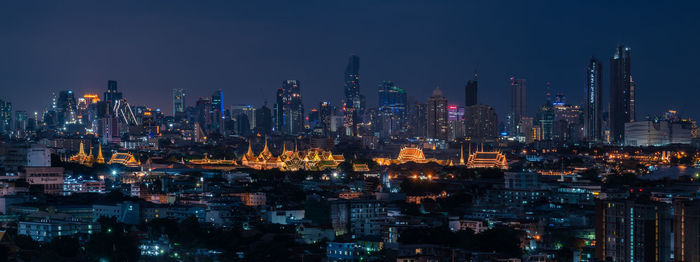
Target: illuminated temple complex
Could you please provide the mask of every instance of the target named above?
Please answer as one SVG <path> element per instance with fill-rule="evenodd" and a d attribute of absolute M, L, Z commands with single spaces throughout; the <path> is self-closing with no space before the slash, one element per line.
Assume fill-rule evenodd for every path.
<path fill-rule="evenodd" d="M 89 154 L 86 154 L 84 149 L 84 145 L 82 141 L 81 142 L 79 148 L 79 152 L 76 154 L 71 156 L 68 160 L 70 162 L 81 164 L 81 165 L 92 166 L 94 163 L 103 164 L 105 163 L 104 158 L 102 154 L 101 146 L 99 146 L 97 158 L 94 157 L 92 153 L 92 146 L 90 149 Z"/>
<path fill-rule="evenodd" d="M 197 165 L 233 165 L 233 166 L 237 165 L 236 161 L 234 160 L 220 159 L 209 159 L 206 153 L 203 159 L 195 159 L 186 161 L 190 164 Z"/>
<path fill-rule="evenodd" d="M 498 151 L 489 152 L 483 151 L 483 146 L 480 151 L 477 147 L 477 152 L 471 153 L 471 146 L 470 146 L 467 163 L 466 163 L 468 168 L 490 168 L 507 169 L 508 166 L 505 154 Z"/>
<path fill-rule="evenodd" d="M 253 153 L 250 141 L 247 153 L 241 159 L 241 165 L 251 168 L 260 170 L 267 169 L 279 169 L 285 171 L 296 171 L 300 170 L 317 171 L 322 171 L 331 168 L 335 168 L 346 159 L 341 155 L 333 155 L 332 152 L 316 148 L 309 149 L 300 151 L 296 149 L 292 151 L 287 150 L 285 145 L 281 154 L 275 157 L 269 150 L 266 139 L 264 149 L 257 156 Z"/>
<path fill-rule="evenodd" d="M 113 164 L 118 164 L 133 168 L 141 166 L 140 165 L 140 161 L 137 160 L 132 154 L 128 153 L 116 153 L 112 155 L 110 160 L 109 160 L 108 164 L 112 165 Z"/>
<path fill-rule="evenodd" d="M 402 164 L 410 162 L 421 163 L 436 163 L 442 165 L 451 165 L 451 161 L 445 160 L 439 160 L 432 158 L 425 158 L 425 156 L 422 149 L 417 147 L 403 147 L 400 151 L 398 156 L 396 159 L 382 158 L 374 158 L 374 161 L 381 165 Z"/>

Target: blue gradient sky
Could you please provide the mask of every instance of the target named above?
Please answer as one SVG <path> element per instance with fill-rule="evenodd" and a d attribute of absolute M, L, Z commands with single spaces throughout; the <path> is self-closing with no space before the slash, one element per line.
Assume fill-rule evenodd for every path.
<path fill-rule="evenodd" d="M 132 105 L 150 105 L 171 113 L 170 92 L 172 88 L 188 89 L 188 105 L 192 105 L 197 97 L 210 95 L 216 89 L 224 89 L 227 105 L 245 103 L 260 105 L 266 100 L 271 104 L 282 79 L 299 79 L 307 111 L 324 99 L 338 104 L 342 96 L 344 69 L 349 53 L 361 56 L 361 91 L 367 98 L 367 106 L 376 106 L 378 81 L 391 79 L 419 100 L 426 100 L 435 86 L 441 87 L 451 103 L 464 104 L 464 83 L 479 69 L 479 102 L 495 106 L 501 118 L 507 108 L 508 77 L 514 75 L 527 79 L 529 116 L 544 102 L 544 84 L 549 81 L 554 91 L 564 92 L 571 103 L 580 103 L 584 94 L 584 70 L 592 54 L 604 62 L 604 95 L 608 97 L 608 60 L 619 42 L 632 47 L 632 73 L 637 85 L 637 119 L 672 108 L 694 117 L 700 117 L 700 107 L 694 105 L 700 95 L 698 84 L 700 53 L 700 20 L 695 17 L 700 5 L 697 1 L 678 2 L 638 1 L 627 3 L 607 1 L 179 1 L 0 1 L 0 99 L 11 100 L 17 109 L 36 111 L 48 106 L 50 91 L 71 89 L 80 94 L 86 92 L 103 93 L 108 79 L 119 80 L 119 87 Z"/>

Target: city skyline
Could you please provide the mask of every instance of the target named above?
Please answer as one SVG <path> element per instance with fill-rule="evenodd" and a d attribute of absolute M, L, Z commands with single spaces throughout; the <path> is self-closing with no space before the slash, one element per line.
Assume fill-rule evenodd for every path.
<path fill-rule="evenodd" d="M 297 79 L 305 83 L 302 91 L 304 105 L 311 108 L 321 101 L 328 101 L 341 106 L 343 80 L 341 76 L 349 55 L 354 54 L 362 58 L 362 82 L 365 87 L 372 87 L 385 80 L 394 81 L 411 96 L 424 101 L 437 85 L 445 92 L 450 104 L 462 105 L 464 87 L 475 69 L 479 72 L 479 101 L 494 107 L 500 116 L 506 116 L 508 103 L 498 95 L 507 90 L 509 76 L 527 79 L 529 101 L 527 111 L 532 114 L 543 101 L 540 95 L 546 82 L 551 82 L 553 92 L 563 92 L 573 104 L 582 104 L 585 93 L 585 80 L 581 73 L 592 54 L 604 61 L 603 77 L 604 111 L 608 111 L 609 77 L 607 59 L 612 56 L 617 43 L 631 47 L 634 58 L 634 80 L 637 85 L 637 119 L 673 108 L 694 118 L 700 113 L 688 99 L 696 96 L 696 89 L 682 87 L 691 82 L 697 68 L 684 65 L 698 54 L 688 49 L 700 40 L 694 35 L 667 35 L 693 25 L 673 22 L 688 17 L 683 11 L 669 21 L 657 20 L 653 26 L 630 22 L 626 32 L 595 31 L 587 34 L 596 40 L 576 43 L 582 36 L 566 31 L 563 38 L 548 43 L 529 36 L 522 45 L 509 43 L 502 36 L 489 33 L 503 29 L 482 23 L 469 23 L 473 18 L 462 17 L 439 4 L 425 4 L 426 10 L 442 13 L 446 18 L 439 18 L 433 12 L 415 13 L 416 3 L 407 3 L 405 7 L 397 7 L 400 14 L 412 14 L 422 18 L 385 33 L 393 45 L 364 40 L 383 31 L 391 23 L 383 20 L 357 21 L 364 29 L 375 25 L 379 28 L 365 32 L 356 32 L 359 40 L 350 40 L 331 48 L 310 49 L 320 43 L 333 44 L 324 40 L 294 42 L 283 48 L 278 43 L 254 48 L 249 42 L 240 50 L 259 55 L 258 59 L 216 44 L 213 52 L 201 49 L 210 41 L 223 40 L 228 44 L 237 39 L 225 36 L 226 28 L 252 30 L 258 26 L 256 17 L 244 16 L 253 24 L 247 27 L 245 23 L 212 7 L 254 9 L 257 5 L 243 6 L 215 2 L 211 7 L 198 6 L 187 11 L 187 4 L 176 4 L 166 10 L 131 11 L 124 6 L 109 7 L 89 3 L 79 8 L 71 5 L 55 7 L 60 11 L 90 20 L 107 28 L 103 33 L 95 33 L 95 27 L 79 27 L 70 39 L 57 36 L 46 28 L 46 21 L 52 18 L 53 13 L 33 22 L 9 13 L 5 18 L 20 21 L 22 32 L 9 28 L 3 28 L 9 40 L 0 46 L 7 54 L 8 62 L 1 71 L 4 76 L 0 82 L 3 90 L 26 90 L 31 96 L 18 92 L 4 92 L 1 99 L 12 102 L 14 109 L 35 112 L 49 107 L 51 91 L 73 90 L 77 94 L 101 94 L 107 80 L 118 80 L 120 90 L 132 105 L 146 105 L 172 113 L 170 93 L 172 89 L 186 89 L 190 103 L 219 89 L 237 96 L 227 99 L 227 105 L 237 104 L 272 105 L 279 80 Z M 535 4 L 522 7 L 535 13 L 552 13 L 551 17 L 534 19 L 528 24 L 513 27 L 518 34 L 550 34 L 563 27 L 586 31 L 611 21 L 613 12 L 624 8 L 652 16 L 652 5 L 643 4 L 610 6 L 605 10 L 595 4 L 576 6 L 596 13 L 600 20 L 588 26 L 577 13 L 563 25 L 552 25 L 553 20 L 575 7 L 561 3 L 550 7 Z M 115 22 L 125 22 L 119 17 L 132 12 L 140 14 L 133 19 L 146 25 L 141 31 L 129 32 L 112 28 Z M 449 32 L 476 24 L 470 39 L 444 31 L 428 32 L 452 20 L 463 23 L 451 23 Z M 154 44 L 169 39 L 180 33 L 189 33 L 201 40 L 155 48 Z M 331 5 L 318 6 L 338 16 L 326 27 L 351 28 L 342 18 L 349 14 Z M 302 30 L 301 26 L 312 21 L 306 20 L 288 25 L 306 35 L 319 34 L 324 27 L 315 25 Z M 186 25 L 185 21 L 177 18 L 181 13 L 193 19 L 186 29 L 169 29 L 158 22 L 157 18 L 180 25 Z M 372 88 L 361 88 L 370 108 L 378 104 Z M 53 58 L 30 72 L 37 77 L 27 78 L 29 64 L 48 57 Z M 410 26 L 425 36 L 415 43 L 407 42 Z M 284 16 L 267 22 L 279 31 L 290 17 Z M 475 9 L 496 10 L 497 6 L 485 4 L 462 4 Z M 515 17 L 504 20 L 502 27 L 515 26 L 517 18 L 527 18 L 517 12 Z M 54 44 L 37 43 L 27 44 L 27 39 L 50 39 Z M 24 10 L 31 7 L 26 4 L 12 3 L 9 9 Z M 150 32 L 163 32 L 135 41 L 133 36 Z M 242 56 L 236 63 L 222 62 L 221 57 Z M 93 12 L 117 17 L 114 21 L 92 16 Z M 225 22 L 213 27 L 207 13 Z M 458 47 L 443 41 L 428 41 L 430 37 L 468 45 Z M 86 43 L 77 43 L 80 34 L 94 36 Z M 134 54 L 124 53 L 123 45 L 133 45 Z M 667 86 L 678 86 L 680 92 L 664 92 Z M 123 38 L 110 45 L 101 45 L 116 36 Z M 61 30 L 76 21 L 64 18 Z M 168 66 L 162 58 L 165 54 L 173 55 Z M 653 38 L 650 34 L 658 36 L 679 41 L 664 41 Z M 134 22 L 127 22 L 125 28 L 135 29 Z M 389 7 L 385 4 L 378 4 L 378 12 Z M 211 29 L 203 33 L 195 33 L 193 29 Z M 332 32 L 328 34 L 342 40 L 347 39 Z M 184 65 L 189 63 L 196 65 L 185 71 Z M 47 11 L 37 7 L 36 15 Z M 659 64 L 677 65 L 658 68 Z M 666 14 L 662 6 L 658 16 Z M 248 36 L 237 40 L 250 40 Z M 419 44 L 427 48 L 416 49 Z M 143 56 L 137 60 L 134 55 Z"/>

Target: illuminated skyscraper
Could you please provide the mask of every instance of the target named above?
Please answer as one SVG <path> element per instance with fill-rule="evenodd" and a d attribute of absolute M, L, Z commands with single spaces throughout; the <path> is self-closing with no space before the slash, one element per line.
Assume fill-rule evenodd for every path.
<path fill-rule="evenodd" d="M 59 96 L 57 103 L 57 115 L 58 125 L 62 127 L 66 124 L 71 124 L 76 122 L 77 114 L 77 102 L 75 98 L 74 93 L 70 90 L 65 91 L 60 91 Z"/>
<path fill-rule="evenodd" d="M 211 110 L 209 114 L 211 120 L 210 132 L 217 132 L 220 134 L 224 134 L 224 122 L 225 118 L 224 113 L 225 112 L 224 107 L 224 95 L 222 90 L 218 90 L 212 95 L 211 100 Z"/>
<path fill-rule="evenodd" d="M 585 104 L 584 128 L 585 137 L 590 141 L 600 141 L 602 132 L 602 64 L 595 58 L 592 57 L 586 70 L 586 79 L 587 79 Z"/>
<path fill-rule="evenodd" d="M 518 79 L 514 77 L 510 77 L 510 104 L 509 111 L 510 117 L 508 125 L 511 130 L 506 130 L 510 133 L 514 133 L 516 131 L 515 128 L 519 122 L 521 117 L 526 116 L 527 101 L 526 80 L 524 79 Z"/>
<path fill-rule="evenodd" d="M 322 127 L 323 131 L 326 135 L 330 133 L 331 124 L 331 120 L 334 112 L 334 109 L 330 102 L 327 102 L 323 101 L 325 102 L 320 102 L 319 107 L 319 123 Z"/>
<path fill-rule="evenodd" d="M 277 90 L 276 104 L 274 110 L 274 124 L 275 130 L 284 134 L 296 135 L 304 131 L 304 109 L 300 92 L 299 81 L 295 80 L 286 80 L 282 82 L 282 87 Z"/>
<path fill-rule="evenodd" d="M 498 126 L 498 118 L 495 110 L 493 107 L 486 105 L 478 105 L 474 105 L 465 107 L 464 112 L 464 119 L 465 137 L 470 140 L 478 143 L 497 138 Z"/>
<path fill-rule="evenodd" d="M 477 94 L 478 88 L 478 86 L 477 73 L 475 72 L 473 80 L 469 80 L 466 85 L 465 88 L 465 106 L 470 106 L 478 104 Z"/>
<path fill-rule="evenodd" d="M 12 117 L 12 105 L 9 101 L 0 100 L 0 134 L 4 134 L 9 133 L 11 129 Z"/>
<path fill-rule="evenodd" d="M 406 114 L 406 98 L 407 100 L 406 92 L 391 81 L 384 81 L 379 84 L 378 93 L 379 98 L 378 123 L 380 126 L 379 130 L 383 137 L 394 136 L 404 131 Z"/>
<path fill-rule="evenodd" d="M 122 97 L 122 93 L 117 90 L 117 81 L 113 80 L 108 80 L 108 89 L 104 94 L 104 100 L 107 104 L 110 114 L 114 114 L 114 106 L 117 100 L 121 99 Z"/>
<path fill-rule="evenodd" d="M 172 100 L 173 106 L 173 116 L 177 115 L 177 113 L 183 113 L 185 108 L 185 98 L 186 94 L 184 90 L 185 89 L 174 89 L 172 90 L 173 94 L 173 102 Z"/>
<path fill-rule="evenodd" d="M 357 131 L 357 123 L 362 113 L 362 99 L 360 94 L 359 71 L 359 56 L 351 55 L 349 59 L 344 75 L 344 104 L 343 104 L 345 111 L 345 126 L 356 135 Z"/>
<path fill-rule="evenodd" d="M 626 122 L 635 122 L 634 87 L 631 72 L 631 65 L 630 48 L 625 46 L 618 46 L 614 55 L 610 58 L 611 70 L 610 79 L 611 83 L 610 88 L 610 114 L 609 119 L 612 143 L 624 143 L 624 126 Z"/>
<path fill-rule="evenodd" d="M 27 111 L 19 110 L 15 112 L 15 124 L 14 129 L 18 131 L 26 131 L 28 126 L 28 115 Z"/>
<path fill-rule="evenodd" d="M 613 199 L 597 200 L 595 210 L 595 236 L 596 240 L 595 255 L 598 261 L 671 261 L 671 251 L 672 235 L 680 232 L 672 232 L 673 222 L 673 209 L 671 205 L 661 201 L 655 201 L 641 197 L 631 198 L 629 199 Z M 673 261 L 692 261 L 687 256 L 685 260 L 678 259 Z M 682 257 L 677 254 L 673 255 L 677 258 Z M 697 241 L 697 235 L 694 235 L 695 241 Z"/>
<path fill-rule="evenodd" d="M 431 97 L 427 100 L 427 138 L 433 138 L 438 139 L 447 140 L 448 130 L 448 102 L 446 97 L 444 97 L 442 91 L 437 87 L 433 92 Z"/>
<path fill-rule="evenodd" d="M 408 125 L 407 126 L 407 130 L 411 136 L 416 137 L 425 137 L 427 130 L 427 108 L 426 104 L 421 102 L 417 101 L 411 97 L 408 99 L 407 118 Z"/>

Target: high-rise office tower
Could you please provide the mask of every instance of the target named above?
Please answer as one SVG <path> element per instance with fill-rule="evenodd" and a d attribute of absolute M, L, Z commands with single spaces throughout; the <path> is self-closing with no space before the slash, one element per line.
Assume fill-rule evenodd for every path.
<path fill-rule="evenodd" d="M 592 141 L 600 141 L 602 132 L 602 64 L 595 58 L 591 58 L 588 66 L 586 69 L 586 92 L 584 114 L 584 134 L 587 140 Z"/>
<path fill-rule="evenodd" d="M 536 115 L 536 120 L 538 125 L 542 131 L 542 140 L 552 140 L 554 137 L 554 130 L 553 128 L 555 116 L 555 110 L 551 103 L 547 102 L 540 108 Z"/>
<path fill-rule="evenodd" d="M 406 103 L 407 96 L 405 91 L 397 86 L 393 81 L 384 81 L 379 84 L 378 93 L 379 101 L 378 118 L 380 126 L 380 133 L 382 137 L 394 136 L 405 131 Z"/>
<path fill-rule="evenodd" d="M 526 84 L 526 79 L 518 79 L 513 76 L 510 79 L 510 104 L 509 111 L 510 117 L 508 125 L 511 130 L 506 130 L 510 133 L 514 133 L 516 131 L 515 128 L 519 122 L 521 117 L 526 116 L 527 97 Z"/>
<path fill-rule="evenodd" d="M 673 217 L 671 205 L 659 201 L 655 201 L 642 197 L 632 197 L 628 199 L 615 199 L 597 200 L 595 210 L 595 235 L 596 239 L 595 256 L 598 261 L 671 261 L 672 217 Z M 681 261 L 693 261 L 691 260 L 677 260 Z"/>
<path fill-rule="evenodd" d="M 471 141 L 480 142 L 497 138 L 498 134 L 498 119 L 496 111 L 493 107 L 486 105 L 478 105 L 474 105 L 465 107 L 464 112 L 464 124 L 465 132 L 464 130 L 465 137 Z"/>
<path fill-rule="evenodd" d="M 117 81 L 113 80 L 108 80 L 108 88 L 106 92 L 104 92 L 104 99 L 103 99 L 107 104 L 110 115 L 114 113 L 114 106 L 117 100 L 121 99 L 122 97 L 122 93 L 117 90 Z"/>
<path fill-rule="evenodd" d="M 320 102 L 319 107 L 319 124 L 322 127 L 323 131 L 326 135 L 330 133 L 331 124 L 331 120 L 333 115 L 334 110 L 333 107 L 330 102 L 327 102 L 323 101 L 325 102 Z"/>
<path fill-rule="evenodd" d="M 359 72 L 359 56 L 351 55 L 350 57 L 344 73 L 344 104 L 343 104 L 345 111 L 345 127 L 355 135 L 357 135 L 357 123 L 362 113 L 362 101 L 360 93 Z"/>
<path fill-rule="evenodd" d="M 186 94 L 184 90 L 185 89 L 174 89 L 172 90 L 173 96 L 172 100 L 173 108 L 173 116 L 177 115 L 179 113 L 183 113 L 185 108 L 185 98 Z"/>
<path fill-rule="evenodd" d="M 220 134 L 224 134 L 224 125 L 225 117 L 224 112 L 225 114 L 224 105 L 224 95 L 222 90 L 218 90 L 212 94 L 211 101 L 211 106 L 209 114 L 210 121 L 211 125 L 210 128 L 210 132 L 217 132 Z"/>
<path fill-rule="evenodd" d="M 448 137 L 451 140 L 455 140 L 464 136 L 464 123 L 463 119 L 465 114 L 464 107 L 460 107 L 457 105 L 448 105 L 448 124 L 449 128 Z"/>
<path fill-rule="evenodd" d="M 270 109 L 269 109 L 266 104 L 261 107 L 255 110 L 255 131 L 264 134 L 270 134 L 272 129 L 272 113 Z"/>
<path fill-rule="evenodd" d="M 207 129 L 205 130 L 209 132 L 213 130 L 211 130 L 213 117 L 210 116 L 213 110 L 212 105 L 212 101 L 210 97 L 200 97 L 197 101 L 195 105 L 195 112 L 196 116 L 195 117 L 196 121 L 202 129 Z"/>
<path fill-rule="evenodd" d="M 407 115 L 408 121 L 407 130 L 411 136 L 416 137 L 425 137 L 427 130 L 427 108 L 426 104 L 418 101 L 411 97 L 408 100 L 408 104 Z"/>
<path fill-rule="evenodd" d="M 610 58 L 610 101 L 609 120 L 611 136 L 610 138 L 612 143 L 624 143 L 624 126 L 626 122 L 635 122 L 634 95 L 634 86 L 631 73 L 631 65 L 630 48 L 622 45 L 617 47 L 615 54 Z"/>
<path fill-rule="evenodd" d="M 673 203 L 674 216 L 673 220 L 674 230 L 674 255 L 675 261 L 700 261 L 700 199 L 691 200 L 683 197 L 675 198 Z"/>
<path fill-rule="evenodd" d="M 474 79 L 468 81 L 465 87 L 465 106 L 470 106 L 478 104 L 477 93 L 478 85 L 477 74 L 475 71 L 474 75 Z"/>
<path fill-rule="evenodd" d="M 274 122 L 275 130 L 284 134 L 296 135 L 304 131 L 304 110 L 299 86 L 300 82 L 296 80 L 286 80 L 282 82 L 282 87 L 277 90 L 277 97 L 274 111 Z"/>
<path fill-rule="evenodd" d="M 2 134 L 9 133 L 11 129 L 12 117 L 12 106 L 11 102 L 0 100 L 0 134 Z"/>
<path fill-rule="evenodd" d="M 76 122 L 77 114 L 77 103 L 74 94 L 70 89 L 66 91 L 60 91 L 59 96 L 57 103 L 57 111 L 58 125 L 62 127 L 66 124 L 71 124 Z"/>
<path fill-rule="evenodd" d="M 444 97 L 442 91 L 437 87 L 433 92 L 431 97 L 427 100 L 427 137 L 432 138 L 446 140 L 448 132 L 448 102 L 446 97 Z"/>
<path fill-rule="evenodd" d="M 19 110 L 15 112 L 15 122 L 14 129 L 18 131 L 26 131 L 29 123 L 28 120 L 28 116 L 29 118 L 27 111 Z"/>
<path fill-rule="evenodd" d="M 246 116 L 245 121 L 246 119 L 248 123 L 246 124 L 251 130 L 255 129 L 256 125 L 256 109 L 254 106 L 250 105 L 234 105 L 230 107 L 230 110 L 231 118 L 236 119 L 244 119 L 237 116 L 242 114 Z M 240 123 L 237 124 L 240 126 Z"/>

